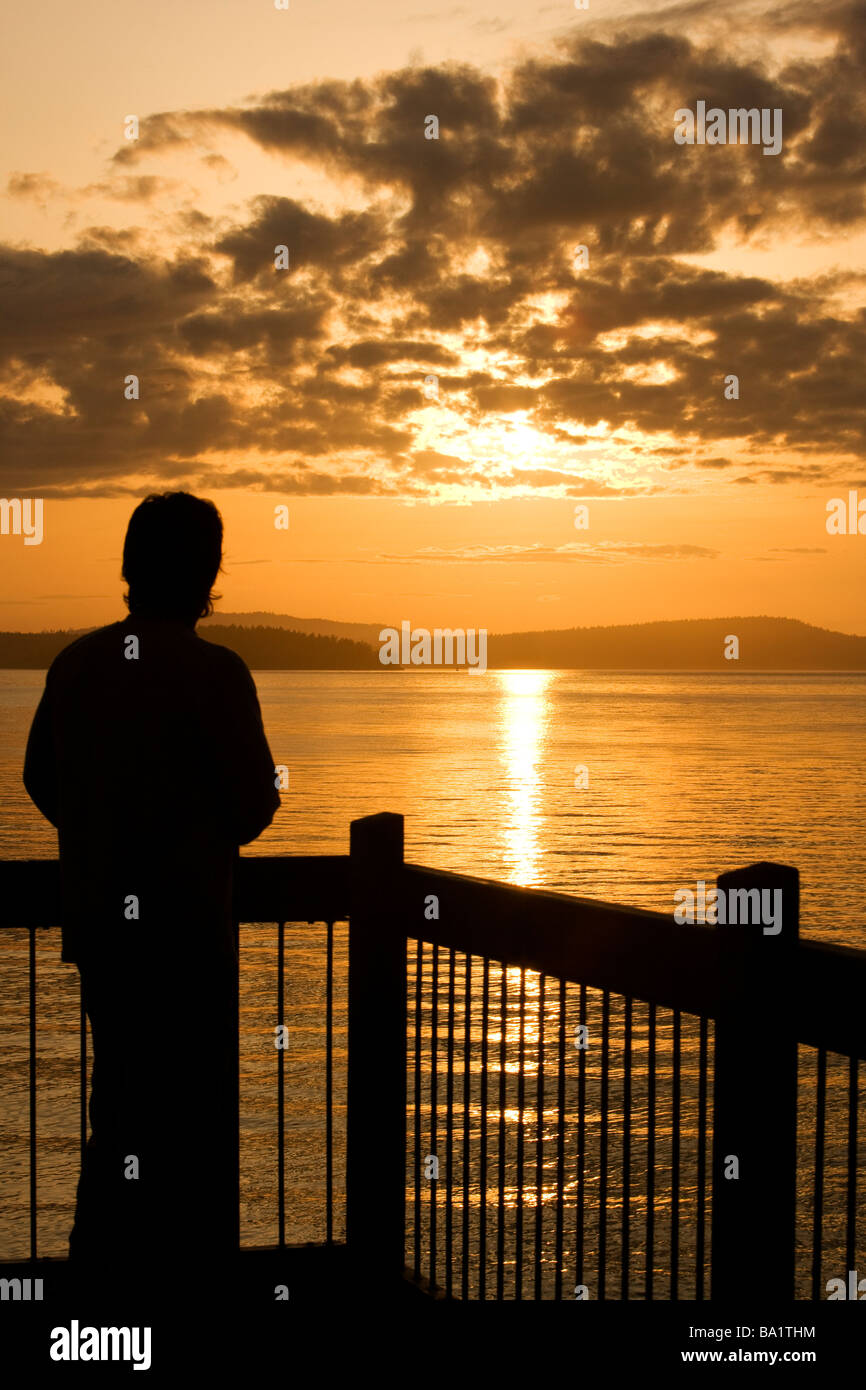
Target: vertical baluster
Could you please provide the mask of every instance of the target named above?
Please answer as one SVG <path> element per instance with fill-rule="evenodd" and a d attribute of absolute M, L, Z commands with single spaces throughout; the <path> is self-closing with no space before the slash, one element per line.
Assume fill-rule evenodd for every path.
<path fill-rule="evenodd" d="M 539 990 L 537 1032 L 538 1037 L 537 1046 L 536 1137 L 536 1202 L 535 1225 L 535 1273 L 534 1296 L 536 1300 L 542 1299 L 543 1239 L 543 1175 L 544 1113 L 544 1054 L 545 1032 L 545 974 L 539 976 Z"/>
<path fill-rule="evenodd" d="M 857 1176 L 858 1091 L 858 1058 L 853 1056 L 849 1058 L 848 1104 L 849 1108 L 848 1127 L 847 1223 L 846 1246 L 846 1272 L 854 1269 L 856 1264 Z"/>
<path fill-rule="evenodd" d="M 416 1277 L 420 1277 L 421 1267 L 422 1197 L 421 1178 L 422 1108 L 422 997 L 423 975 L 423 942 L 419 939 L 416 944 L 415 981 L 415 1040 L 414 1063 L 414 1136 L 415 1140 L 414 1181 L 414 1270 Z"/>
<path fill-rule="evenodd" d="M 700 1019 L 699 1054 L 698 1130 L 697 1177 L 697 1226 L 695 1301 L 704 1301 L 706 1178 L 708 1041 L 708 1020 L 703 1015 Z"/>
<path fill-rule="evenodd" d="M 431 998 L 430 1004 L 431 1030 L 431 1063 L 430 1082 L 431 1090 L 430 1123 L 430 1155 L 436 1156 L 438 1134 L 437 1130 L 438 1110 L 438 945 L 433 943 L 432 950 Z M 438 1181 L 435 1177 L 430 1180 L 430 1232 L 429 1279 L 431 1287 L 435 1287 L 437 1275 L 437 1195 Z"/>
<path fill-rule="evenodd" d="M 520 968 L 519 1008 L 518 1065 L 518 1106 L 516 1163 L 517 1193 L 515 1219 L 515 1296 L 517 1300 L 522 1300 L 523 1238 L 524 1163 L 525 1060 L 525 1015 L 526 993 L 525 968 Z"/>
<path fill-rule="evenodd" d="M 79 976 L 79 1118 L 80 1140 L 80 1160 L 83 1165 L 87 1139 L 88 1107 L 88 1092 L 87 1059 L 88 1050 L 87 1037 L 87 1019 L 83 991 Z"/>
<path fill-rule="evenodd" d="M 823 1291 L 821 1282 L 823 1231 L 823 1199 L 825 1148 L 826 1099 L 826 1070 L 827 1058 L 826 1049 L 820 1048 L 817 1054 L 815 1140 L 813 1207 L 812 1295 L 813 1301 L 821 1301 Z"/>
<path fill-rule="evenodd" d="M 680 1189 L 680 1114 L 681 1092 L 681 1014 L 676 1009 L 673 1014 L 672 1048 L 673 1052 L 672 1111 L 671 1210 L 670 1301 L 677 1301 L 679 1296 L 678 1286 L 679 1266 L 679 1211 Z"/>
<path fill-rule="evenodd" d="M 500 965 L 500 1040 L 499 1063 L 499 1164 L 498 1175 L 499 1181 L 497 1243 L 497 1299 L 502 1300 L 504 1296 L 505 1224 L 505 1204 L 506 1122 L 505 1112 L 506 1100 L 506 1048 L 507 1026 L 507 985 L 505 964 Z"/>
<path fill-rule="evenodd" d="M 30 925 L 29 930 L 28 990 L 29 998 L 29 1201 L 30 1255 L 31 1261 L 37 1259 L 37 1170 L 36 1045 L 37 1041 L 36 1022 L 36 926 Z"/>
<path fill-rule="evenodd" d="M 333 921 L 326 924 L 326 1122 L 326 1241 L 329 1246 L 333 1244 L 333 1000 L 334 946 Z"/>
<path fill-rule="evenodd" d="M 609 990 L 604 990 L 602 996 L 602 1045 L 601 1068 L 601 1116 L 599 1194 L 598 1253 L 599 1268 L 598 1275 L 598 1299 L 604 1302 L 606 1286 L 607 1189 L 608 1133 L 609 1058 L 610 1004 Z"/>
<path fill-rule="evenodd" d="M 452 1297 L 453 1288 L 453 1131 L 454 1081 L 455 975 L 455 950 L 451 946 L 448 953 L 448 995 L 447 1040 L 446 1109 L 446 1180 L 445 1287 L 447 1297 Z"/>
<path fill-rule="evenodd" d="M 463 1228 L 461 1294 L 464 1301 L 469 1299 L 471 1158 L 471 1104 L 472 990 L 472 957 L 468 952 L 465 956 L 464 988 L 465 994 L 464 1030 L 463 1087 Z"/>
<path fill-rule="evenodd" d="M 581 1285 L 585 1282 L 584 1277 L 585 1201 L 585 1172 L 586 1150 L 585 1142 L 586 1082 L 586 1047 L 582 1045 L 578 1055 L 578 1113 L 577 1194 L 576 1233 L 576 1284 Z M 580 984 L 579 1022 L 581 1029 L 585 1030 L 587 1026 L 587 988 L 585 984 Z M 587 1035 L 582 1030 L 581 1040 Z"/>
<path fill-rule="evenodd" d="M 621 1240 L 621 1299 L 627 1302 L 629 1295 L 630 1231 L 630 1179 L 631 1157 L 631 1074 L 632 1052 L 632 999 L 626 996 L 624 1004 L 623 1075 L 622 1199 Z"/>
<path fill-rule="evenodd" d="M 646 1230 L 645 1298 L 652 1302 L 654 1293 L 654 1247 L 655 1161 L 656 1087 L 656 1005 L 650 1002 L 648 1018 L 647 1080 L 648 1090 L 647 1115 L 647 1205 Z"/>
<path fill-rule="evenodd" d="M 566 1012 L 567 989 L 565 980 L 560 980 L 558 995 L 558 1014 L 559 1018 L 558 1037 L 557 1100 L 557 1154 L 556 1177 L 555 1246 L 555 1284 L 554 1295 L 557 1300 L 562 1298 L 564 1215 L 565 1137 L 565 1098 Z"/>
<path fill-rule="evenodd" d="M 285 1048 L 281 1045 L 277 1050 L 277 1088 L 278 1092 L 277 1115 L 278 1143 L 278 1243 L 281 1248 L 285 1246 L 285 1125 L 284 1102 L 285 1076 Z M 285 924 L 279 921 L 277 947 L 278 955 L 277 1014 L 279 1027 L 283 1027 L 285 1023 L 284 958 L 284 944 Z"/>
<path fill-rule="evenodd" d="M 487 1128 L 488 1108 L 489 1003 L 490 987 L 489 969 L 490 962 L 485 956 L 482 963 L 482 1015 L 481 1038 L 480 1094 L 479 1214 L 479 1299 L 486 1300 L 487 1269 L 487 1156 L 488 1134 Z"/>

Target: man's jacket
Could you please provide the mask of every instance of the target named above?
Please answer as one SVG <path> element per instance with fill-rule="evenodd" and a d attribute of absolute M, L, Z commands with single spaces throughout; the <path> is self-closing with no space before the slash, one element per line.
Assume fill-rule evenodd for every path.
<path fill-rule="evenodd" d="M 148 953 L 187 948 L 191 959 L 212 947 L 224 950 L 231 939 L 231 869 L 237 846 L 255 839 L 271 821 L 279 804 L 273 759 L 266 740 L 254 682 L 243 660 L 231 650 L 204 640 L 183 623 L 132 617 L 88 634 L 63 650 L 53 663 L 30 731 L 24 769 L 24 786 L 39 809 L 58 828 L 64 907 L 62 960 L 101 956 L 114 942 Z"/>

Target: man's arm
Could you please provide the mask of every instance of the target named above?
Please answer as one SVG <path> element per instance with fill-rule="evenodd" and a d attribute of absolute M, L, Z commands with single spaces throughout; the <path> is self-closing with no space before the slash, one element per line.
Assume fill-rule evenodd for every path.
<path fill-rule="evenodd" d="M 224 734 L 224 755 L 222 761 L 226 775 L 227 817 L 231 842 L 244 845 L 257 838 L 269 824 L 281 803 L 276 787 L 274 761 L 265 736 L 255 684 L 245 664 L 237 657 L 232 683 L 231 721 Z"/>
<path fill-rule="evenodd" d="M 59 798 L 57 770 L 52 728 L 50 695 L 47 682 L 46 687 L 36 711 L 29 734 L 24 763 L 23 780 L 27 792 L 42 814 L 56 827 L 59 822 Z"/>

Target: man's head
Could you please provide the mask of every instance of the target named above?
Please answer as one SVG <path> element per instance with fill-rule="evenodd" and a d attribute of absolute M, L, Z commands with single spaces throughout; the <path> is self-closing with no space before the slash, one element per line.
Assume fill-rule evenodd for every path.
<path fill-rule="evenodd" d="M 124 544 L 122 574 L 129 587 L 125 599 L 131 615 L 179 620 L 192 624 L 213 611 L 212 586 L 221 567 L 223 529 L 221 516 L 213 503 L 184 492 L 148 496 L 137 506 L 130 519 Z"/>

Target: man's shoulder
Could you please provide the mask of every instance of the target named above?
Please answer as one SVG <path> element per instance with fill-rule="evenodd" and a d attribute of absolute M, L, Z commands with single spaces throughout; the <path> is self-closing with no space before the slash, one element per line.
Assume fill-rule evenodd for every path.
<path fill-rule="evenodd" d="M 100 654 L 112 650 L 123 628 L 123 623 L 119 621 L 85 633 L 61 649 L 49 667 L 49 677 L 60 677 Z"/>
<path fill-rule="evenodd" d="M 82 677 L 92 678 L 94 672 L 113 665 L 127 654 L 125 645 L 131 635 L 137 635 L 141 642 L 141 659 L 144 666 L 148 667 L 147 652 L 155 652 L 157 668 L 169 667 L 188 680 L 203 680 L 211 684 L 215 694 L 225 690 L 246 691 L 255 687 L 249 668 L 237 652 L 219 643 L 208 641 L 190 628 L 172 624 L 168 627 L 144 629 L 132 619 L 125 619 L 86 633 L 62 649 L 49 667 L 48 682 L 55 687 Z"/>
<path fill-rule="evenodd" d="M 244 683 L 252 683 L 252 676 L 246 663 L 236 651 L 220 643 L 210 641 L 196 633 L 196 650 L 202 660 L 210 664 L 217 678 L 230 679 Z"/>

